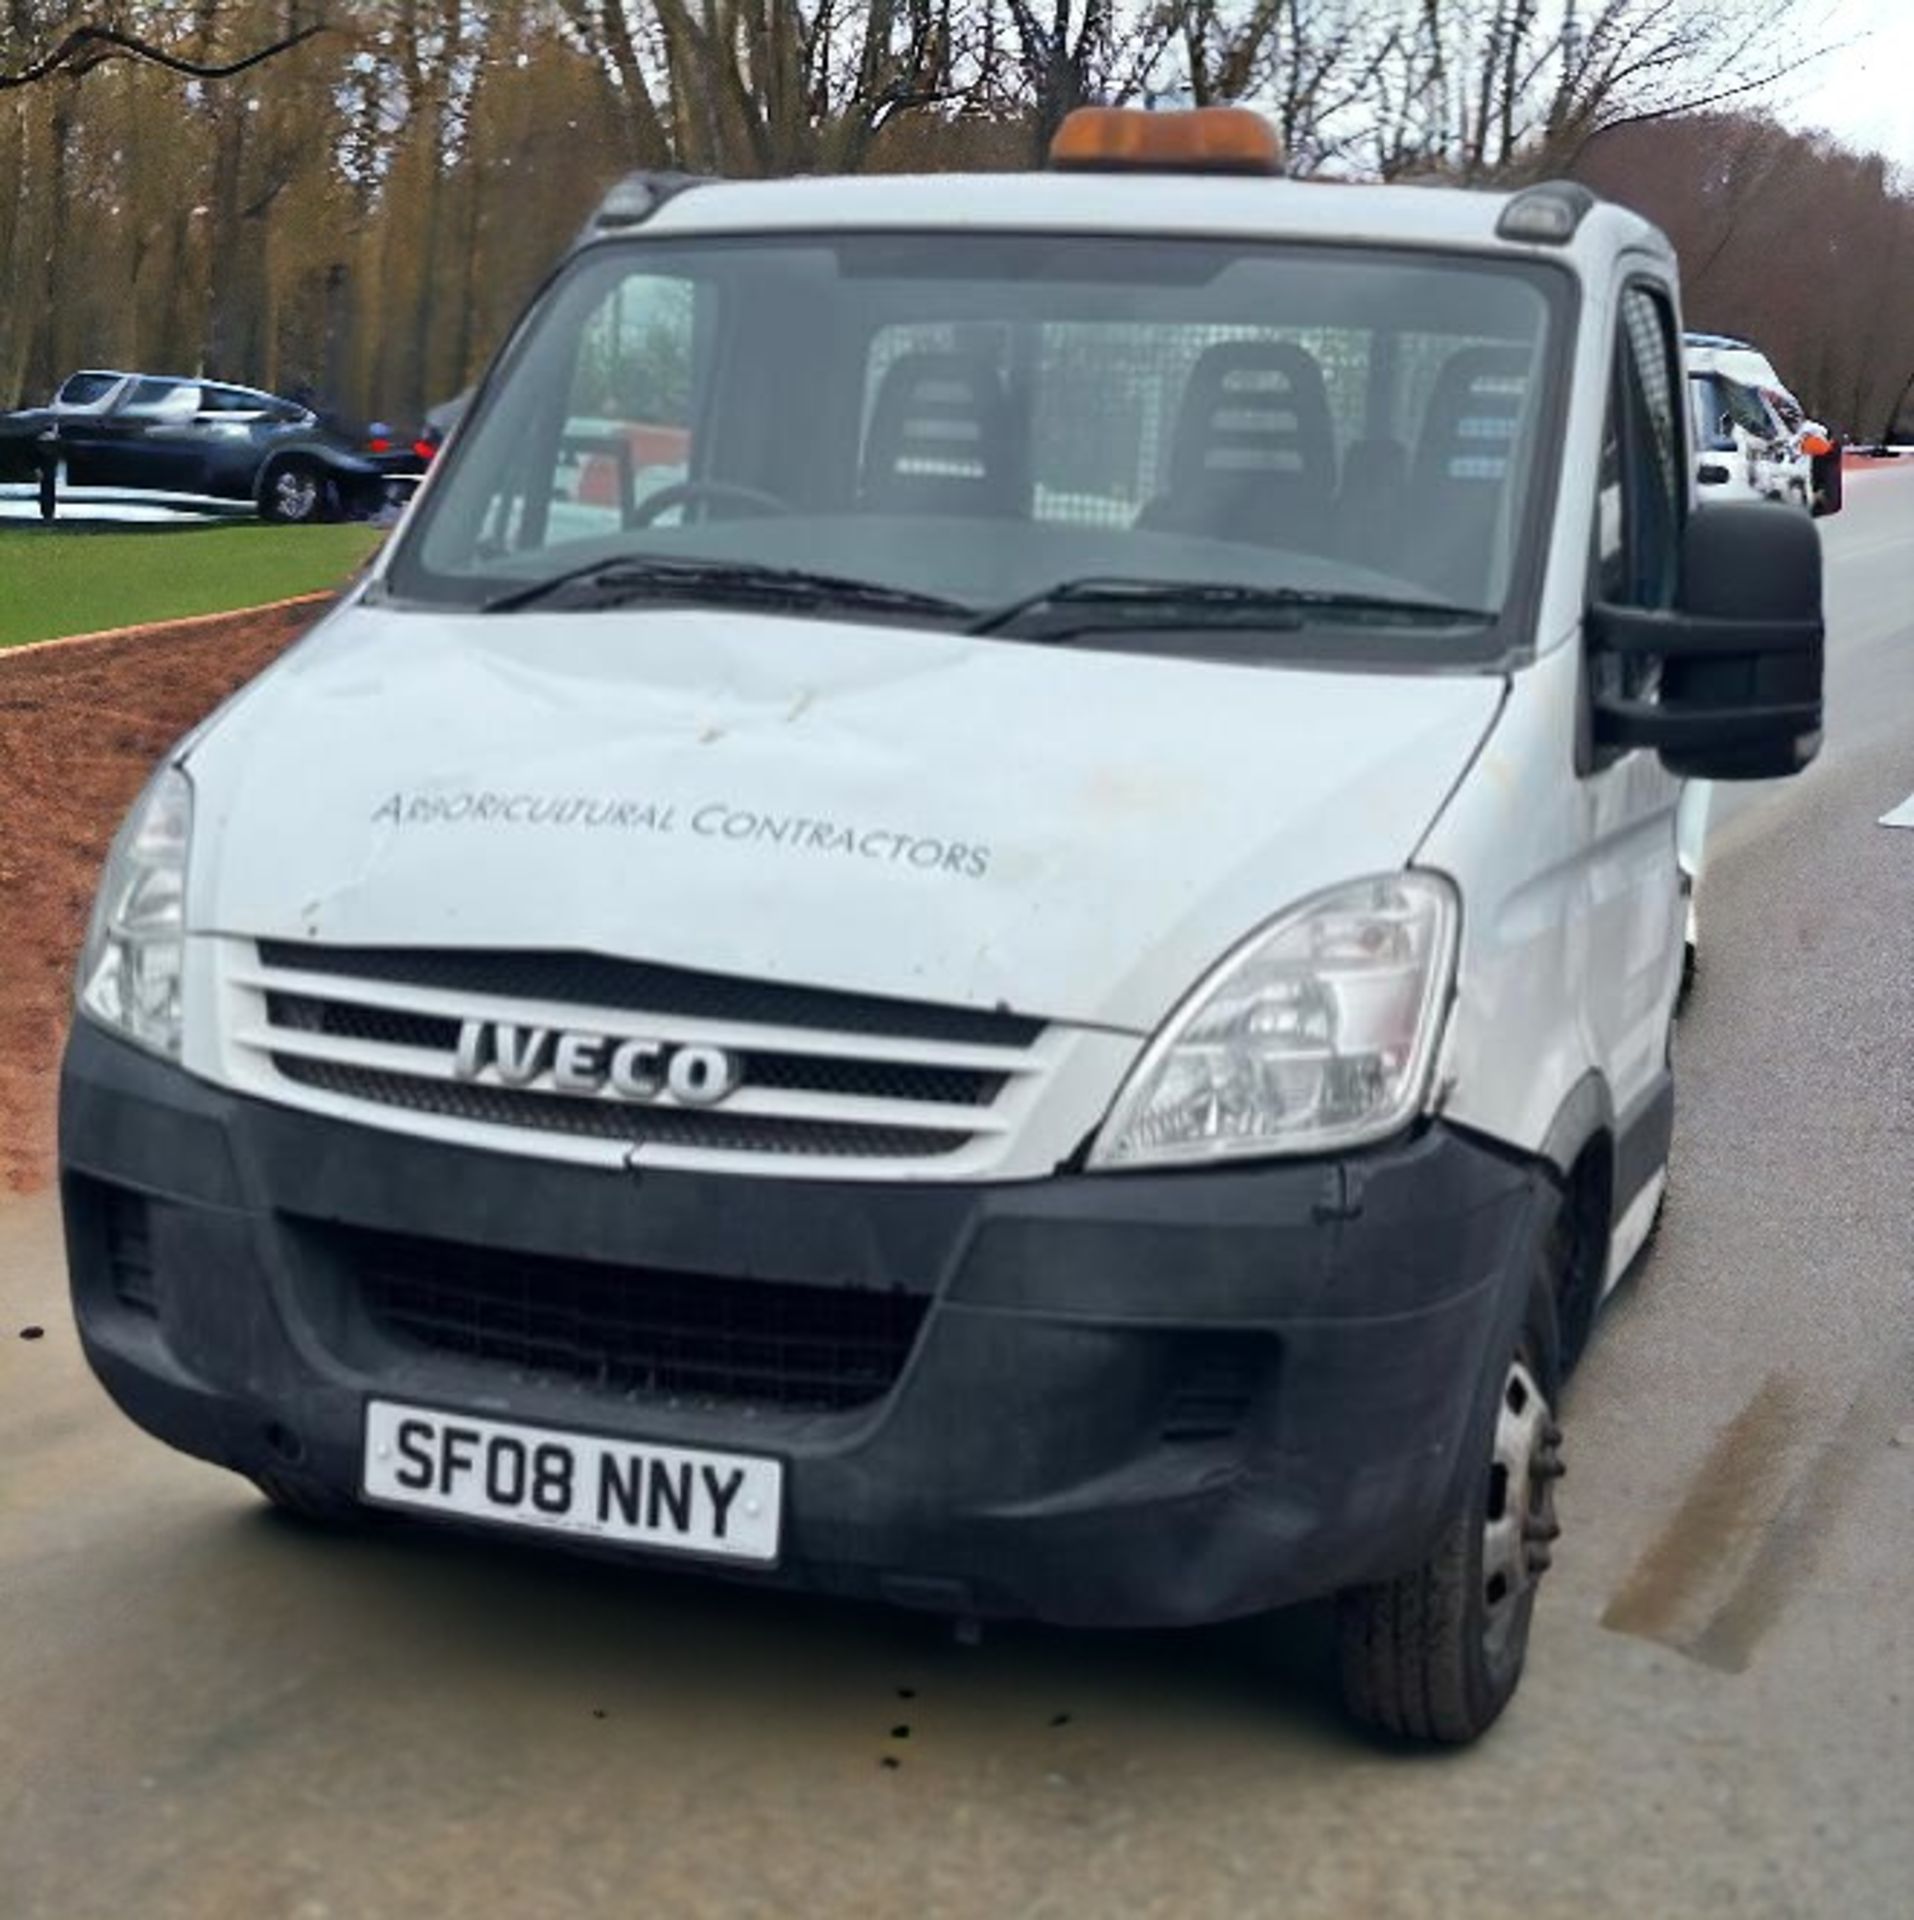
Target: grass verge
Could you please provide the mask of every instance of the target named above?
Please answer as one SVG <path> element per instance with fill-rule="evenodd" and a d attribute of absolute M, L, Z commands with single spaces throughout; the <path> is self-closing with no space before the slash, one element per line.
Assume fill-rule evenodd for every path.
<path fill-rule="evenodd" d="M 225 525 L 102 530 L 0 526 L 0 649 L 54 637 L 238 609 L 338 587 L 372 554 L 382 531 L 360 523 L 288 528 L 250 522 Z"/>

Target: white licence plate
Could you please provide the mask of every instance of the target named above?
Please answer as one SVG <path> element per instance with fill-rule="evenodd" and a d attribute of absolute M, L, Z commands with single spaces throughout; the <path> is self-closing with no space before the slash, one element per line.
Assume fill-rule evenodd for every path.
<path fill-rule="evenodd" d="M 372 1502 L 687 1554 L 766 1564 L 778 1558 L 783 1466 L 777 1459 L 694 1450 L 534 1426 L 374 1400 L 367 1403 L 362 1478 L 364 1496 Z"/>

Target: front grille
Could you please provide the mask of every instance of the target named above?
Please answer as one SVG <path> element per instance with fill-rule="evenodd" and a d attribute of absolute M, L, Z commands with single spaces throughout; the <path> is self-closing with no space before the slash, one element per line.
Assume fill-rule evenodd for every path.
<path fill-rule="evenodd" d="M 532 1255 L 352 1229 L 331 1229 L 323 1237 L 345 1265 L 366 1314 L 383 1333 L 403 1345 L 619 1396 L 667 1396 L 806 1411 L 848 1411 L 877 1401 L 893 1387 L 912 1349 L 929 1303 L 917 1295 L 700 1275 Z"/>
<path fill-rule="evenodd" d="M 1009 1134 L 1046 1066 L 1042 1024 L 1016 1016 L 742 980 L 584 954 L 348 948 L 264 939 L 252 964 L 235 959 L 236 1044 L 269 1067 L 284 1098 L 302 1091 L 349 1100 L 401 1127 L 405 1116 L 514 1130 L 532 1150 L 580 1157 L 579 1142 L 603 1143 L 584 1157 L 611 1159 L 616 1147 L 718 1167 L 747 1155 L 801 1172 L 810 1161 L 856 1177 L 848 1163 L 863 1161 L 887 1178 L 903 1163 L 946 1161 Z M 729 1070 L 729 1088 L 704 1105 L 663 1086 L 648 1098 L 563 1088 L 554 1065 L 564 1030 L 655 1048 L 662 1062 L 698 1045 L 719 1051 Z M 525 1070 L 508 1074 L 496 1049 L 470 1078 L 459 1069 L 461 1031 L 467 1021 L 517 1029 Z M 601 1074 L 612 1046 L 598 1048 Z"/>
<path fill-rule="evenodd" d="M 723 1152 L 849 1158 L 909 1159 L 951 1153 L 968 1144 L 971 1135 L 959 1131 L 815 1121 L 641 1105 L 593 1097 L 554 1095 L 410 1075 L 288 1055 L 274 1057 L 280 1073 L 301 1084 L 374 1104 L 495 1126 L 622 1142 L 637 1147 L 649 1144 Z"/>
<path fill-rule="evenodd" d="M 556 952 L 357 948 L 268 940 L 259 943 L 260 958 L 268 968 L 455 991 L 518 1001 L 541 1000 L 599 1008 L 841 1033 L 1023 1049 L 1043 1031 L 1042 1021 L 1006 1013 L 784 985 L 587 954 Z"/>
<path fill-rule="evenodd" d="M 987 1106 L 999 1094 L 1008 1076 L 997 1073 L 749 1049 L 738 1054 L 744 1083 L 756 1087 L 941 1104 Z M 448 1052 L 456 1047 L 460 1023 L 453 1019 L 331 1001 L 302 994 L 275 992 L 268 994 L 268 1018 L 273 1027 Z M 612 1129 L 621 1138 L 627 1129 Z"/>

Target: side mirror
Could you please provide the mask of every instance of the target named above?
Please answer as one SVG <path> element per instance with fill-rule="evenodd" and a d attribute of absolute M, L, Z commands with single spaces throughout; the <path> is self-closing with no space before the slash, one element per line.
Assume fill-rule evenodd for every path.
<path fill-rule="evenodd" d="M 1754 780 L 1792 776 L 1813 761 L 1822 738 L 1824 629 L 1820 538 L 1810 518 L 1762 503 L 1720 503 L 1692 514 L 1684 538 L 1679 609 L 1661 612 L 1597 603 L 1587 617 L 1590 655 L 1649 657 L 1660 662 L 1658 697 L 1640 700 L 1597 692 L 1593 697 L 1594 738 L 1598 747 L 1654 749 L 1670 772 L 1689 779 Z"/>

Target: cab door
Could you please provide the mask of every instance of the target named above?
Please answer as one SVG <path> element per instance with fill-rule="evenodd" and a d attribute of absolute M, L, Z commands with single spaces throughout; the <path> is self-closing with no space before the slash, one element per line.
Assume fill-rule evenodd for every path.
<path fill-rule="evenodd" d="M 1684 920 L 1675 822 L 1681 787 L 1649 750 L 1593 750 L 1583 781 L 1588 917 L 1584 1013 L 1589 1051 L 1610 1087 L 1626 1164 L 1630 1124 L 1652 1107 L 1667 1078 L 1669 1030 L 1680 972 Z M 1683 383 L 1673 312 L 1666 294 L 1650 282 L 1630 282 L 1619 301 L 1591 562 L 1590 599 L 1648 609 L 1670 609 L 1678 595 L 1681 542 L 1688 503 L 1685 442 L 1680 423 Z M 1640 699 L 1652 695 L 1653 661 L 1601 656 L 1584 665 L 1606 690 Z"/>

